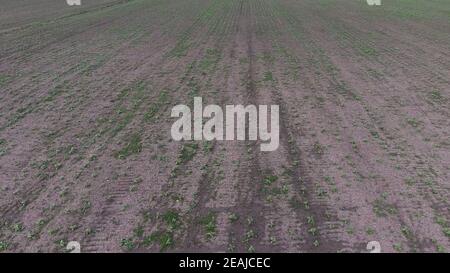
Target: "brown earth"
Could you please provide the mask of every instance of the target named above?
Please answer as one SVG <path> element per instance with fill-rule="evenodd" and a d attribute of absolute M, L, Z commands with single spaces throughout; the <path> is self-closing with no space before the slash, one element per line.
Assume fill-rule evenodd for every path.
<path fill-rule="evenodd" d="M 380 241 L 382 252 L 446 252 L 450 250 L 450 2 L 443 0 L 391 0 L 377 7 L 369 6 L 362 0 L 95 0 L 75 8 L 49 0 L 29 1 L 4 0 L 0 12 L 0 252 L 64 252 L 68 241 L 80 241 L 82 252 L 365 252 L 368 241 Z M 278 104 L 280 108 L 280 147 L 275 152 L 261 152 L 259 141 L 174 142 L 170 135 L 172 107 L 180 103 L 191 105 L 194 96 L 202 96 L 204 104 Z"/>

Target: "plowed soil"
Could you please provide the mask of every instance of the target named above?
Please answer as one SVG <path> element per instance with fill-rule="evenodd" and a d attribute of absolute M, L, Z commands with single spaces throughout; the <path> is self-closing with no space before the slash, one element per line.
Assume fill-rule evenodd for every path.
<path fill-rule="evenodd" d="M 370 6 L 363 0 L 83 0 L 81 6 L 69 6 L 63 1 L 42 0 L 30 1 L 2 0 L 0 12 L 0 252 L 65 252 L 68 241 L 79 241 L 83 252 L 365 252 L 368 241 L 379 241 L 383 252 L 448 252 L 450 246 L 450 0 L 383 0 L 382 6 Z M 204 104 L 276 104 L 280 106 L 280 147 L 274 152 L 260 152 L 260 141 L 173 141 L 169 131 L 175 119 L 170 117 L 171 108 L 178 104 L 191 105 L 194 96 L 202 96 Z"/>

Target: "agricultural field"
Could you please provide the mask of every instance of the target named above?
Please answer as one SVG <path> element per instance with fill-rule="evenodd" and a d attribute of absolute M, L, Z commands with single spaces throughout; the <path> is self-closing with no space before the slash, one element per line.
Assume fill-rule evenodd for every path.
<path fill-rule="evenodd" d="M 450 0 L 382 0 L 381 6 L 370 6 L 363 0 L 83 0 L 81 6 L 68 6 L 64 0 L 2 0 L 0 4 L 0 252 L 65 252 L 68 241 L 79 241 L 82 252 L 367 252 L 368 241 L 379 241 L 382 252 L 450 252 Z M 173 141 L 171 135 L 171 108 L 178 104 L 192 105 L 194 97 L 202 97 L 204 104 L 231 105 L 280 105 L 280 145 L 276 151 L 260 152 L 260 141 Z"/>

